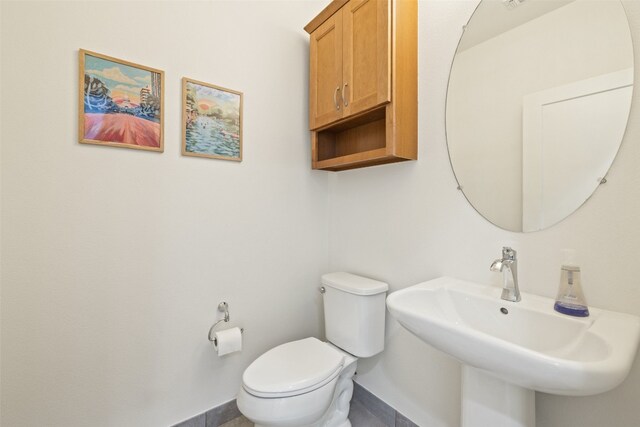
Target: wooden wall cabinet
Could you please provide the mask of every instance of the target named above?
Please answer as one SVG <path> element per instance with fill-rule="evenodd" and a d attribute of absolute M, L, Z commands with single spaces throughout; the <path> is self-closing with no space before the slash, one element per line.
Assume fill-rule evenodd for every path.
<path fill-rule="evenodd" d="M 417 0 L 334 0 L 304 28 L 310 35 L 310 112 L 309 116 L 312 145 L 312 168 L 334 171 L 408 160 L 417 159 Z"/>

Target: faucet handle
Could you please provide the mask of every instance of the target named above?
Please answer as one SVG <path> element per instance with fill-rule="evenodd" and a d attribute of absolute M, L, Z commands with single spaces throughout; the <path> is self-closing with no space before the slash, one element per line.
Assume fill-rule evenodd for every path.
<path fill-rule="evenodd" d="M 510 247 L 506 246 L 502 248 L 502 254 L 503 260 L 515 260 L 517 255 L 517 251 L 516 251 Z"/>
<path fill-rule="evenodd" d="M 503 266 L 503 260 L 500 259 L 494 260 L 490 266 L 490 271 L 497 272 L 502 272 Z"/>

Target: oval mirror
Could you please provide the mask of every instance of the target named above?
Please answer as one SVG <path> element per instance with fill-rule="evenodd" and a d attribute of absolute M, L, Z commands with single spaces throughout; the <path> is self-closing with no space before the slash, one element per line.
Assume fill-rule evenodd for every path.
<path fill-rule="evenodd" d="M 489 221 L 502 228 L 514 231 L 534 231 L 546 228 L 569 216 L 587 200 L 604 179 L 615 157 L 624 134 L 630 110 L 633 87 L 633 49 L 628 21 L 620 0 L 482 0 L 465 28 L 453 61 L 447 94 L 446 117 L 447 140 L 450 158 L 459 187 L 476 210 Z"/>

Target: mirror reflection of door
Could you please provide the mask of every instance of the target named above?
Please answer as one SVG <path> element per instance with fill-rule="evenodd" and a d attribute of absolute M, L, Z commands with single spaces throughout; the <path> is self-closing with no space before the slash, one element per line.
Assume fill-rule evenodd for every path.
<path fill-rule="evenodd" d="M 447 140 L 452 167 L 464 195 L 480 214 L 499 227 L 514 231 L 534 231 L 548 227 L 562 220 L 582 205 L 598 186 L 598 179 L 605 176 L 613 161 L 623 137 L 630 109 L 633 78 L 633 47 L 627 18 L 620 0 L 483 0 L 466 26 L 453 62 L 447 95 L 446 118 Z M 558 99 L 537 106 L 542 133 L 537 140 L 538 148 L 531 149 L 531 119 L 525 110 L 530 101 L 555 92 Z M 607 83 L 617 73 L 630 77 L 622 83 Z M 572 88 L 582 90 L 581 94 L 561 95 Z M 535 178 L 530 178 L 532 163 L 539 168 Z M 594 83 L 596 89 L 582 87 L 586 82 Z M 611 86 L 598 89 L 604 82 Z M 542 150 L 530 159 L 535 150 Z"/>
<path fill-rule="evenodd" d="M 562 220 L 587 200 L 605 176 L 614 159 L 625 130 L 633 88 L 633 70 L 627 69 L 529 95 L 524 98 L 523 115 L 523 231 L 533 231 L 546 228 Z"/>

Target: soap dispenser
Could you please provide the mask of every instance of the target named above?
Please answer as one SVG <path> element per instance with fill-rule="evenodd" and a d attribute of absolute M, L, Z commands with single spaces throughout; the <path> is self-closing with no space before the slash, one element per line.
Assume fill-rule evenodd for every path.
<path fill-rule="evenodd" d="M 554 308 L 557 311 L 564 314 L 579 317 L 585 317 L 589 316 L 589 310 L 582 290 L 581 281 L 581 274 L 580 267 L 575 264 L 574 257 L 575 254 L 573 250 L 564 250 L 565 261 L 561 267 L 560 285 Z"/>

